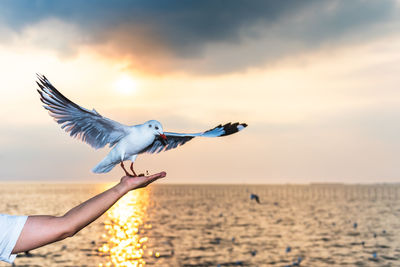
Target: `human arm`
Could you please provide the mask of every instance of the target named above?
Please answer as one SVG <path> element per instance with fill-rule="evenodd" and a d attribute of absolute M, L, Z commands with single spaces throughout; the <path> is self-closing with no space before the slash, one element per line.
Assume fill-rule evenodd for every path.
<path fill-rule="evenodd" d="M 14 254 L 34 249 L 72 236 L 88 225 L 99 217 L 105 212 L 117 201 L 128 192 L 135 189 L 142 188 L 155 181 L 166 176 L 165 171 L 151 176 L 144 176 L 132 177 L 124 176 L 118 184 L 104 192 L 88 200 L 73 208 L 64 215 L 59 217 L 46 215 L 34 216 L 29 216 L 15 246 L 12 253 Z"/>

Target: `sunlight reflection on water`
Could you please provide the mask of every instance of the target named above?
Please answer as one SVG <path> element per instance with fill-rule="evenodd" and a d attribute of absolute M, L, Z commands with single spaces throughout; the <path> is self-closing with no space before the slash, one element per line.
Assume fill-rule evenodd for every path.
<path fill-rule="evenodd" d="M 107 261 L 99 264 L 100 267 L 105 266 L 144 266 L 146 263 L 143 258 L 145 251 L 148 238 L 139 230 L 142 228 L 148 229 L 152 226 L 145 224 L 147 205 L 149 197 L 149 191 L 145 189 L 136 190 L 129 193 L 118 201 L 106 214 L 107 218 L 104 222 L 105 233 L 101 235 L 105 242 L 99 249 L 99 251 Z"/>

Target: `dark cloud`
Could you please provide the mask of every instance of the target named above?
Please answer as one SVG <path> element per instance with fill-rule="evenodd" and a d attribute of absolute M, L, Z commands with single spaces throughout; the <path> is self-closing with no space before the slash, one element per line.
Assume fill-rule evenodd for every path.
<path fill-rule="evenodd" d="M 277 1 L 273 0 L 247 1 L 224 0 L 182 1 L 97 1 L 93 0 L 83 1 L 57 1 L 43 0 L 9 1 L 0 1 L 0 22 L 19 33 L 27 26 L 49 19 L 56 18 L 76 26 L 83 37 L 78 39 L 65 40 L 75 46 L 87 44 L 101 46 L 108 45 L 109 49 L 106 53 L 132 58 L 132 67 L 138 66 L 151 69 L 184 69 L 188 71 L 199 71 L 220 72 L 233 71 L 255 65 L 263 64 L 297 52 L 340 41 L 367 38 L 372 34 L 381 34 L 391 29 L 383 29 L 383 24 L 392 22 L 397 14 L 397 4 L 395 0 L 312 1 Z"/>
<path fill-rule="evenodd" d="M 1 15 L 10 27 L 18 30 L 29 24 L 51 17 L 55 17 L 76 24 L 85 29 L 87 34 L 101 35 L 103 31 L 109 31 L 122 25 L 134 28 L 141 26 L 149 28 L 172 49 L 178 52 L 188 46 L 202 45 L 209 41 L 232 40 L 238 37 L 238 32 L 241 28 L 258 21 L 270 22 L 278 20 L 282 16 L 313 2 L 311 1 L 223 1 L 219 0 L 199 1 L 131 1 L 97 1 L 93 0 L 83 1 L 50 1 L 42 0 L 28 1 L 4 1 L 0 2 L 1 10 Z"/>

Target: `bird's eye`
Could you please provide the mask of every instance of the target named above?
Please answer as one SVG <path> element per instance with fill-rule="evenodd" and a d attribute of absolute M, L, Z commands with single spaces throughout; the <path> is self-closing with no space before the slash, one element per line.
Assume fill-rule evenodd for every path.
<path fill-rule="evenodd" d="M 153 126 L 150 124 L 149 127 L 150 128 Z"/>
<path fill-rule="evenodd" d="M 155 126 L 155 129 L 158 130 L 160 128 L 157 126 Z"/>

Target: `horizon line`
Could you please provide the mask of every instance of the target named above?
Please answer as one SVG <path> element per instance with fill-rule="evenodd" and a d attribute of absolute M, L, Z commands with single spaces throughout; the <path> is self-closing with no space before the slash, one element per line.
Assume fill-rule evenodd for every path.
<path fill-rule="evenodd" d="M 247 185 L 251 186 L 256 185 L 264 185 L 269 186 L 280 185 L 296 186 L 300 185 L 317 186 L 324 186 L 328 185 L 337 186 L 345 185 L 343 186 L 354 185 L 366 185 L 364 186 L 373 185 L 400 185 L 400 182 L 367 182 L 363 183 L 357 182 L 331 182 L 315 182 L 293 183 L 289 182 L 275 183 L 274 182 L 270 183 L 189 183 L 163 182 L 159 182 L 152 185 L 168 185 L 199 186 L 210 185 L 217 186 L 236 185 L 238 186 L 243 185 Z M 90 185 L 94 185 L 115 183 L 116 185 L 120 181 L 114 181 L 92 182 L 87 180 L 85 181 L 79 181 L 61 180 L 57 181 L 51 180 L 0 180 L 0 184 L 38 184 L 42 183 L 47 184 L 72 184 L 83 185 L 81 184 Z"/>

